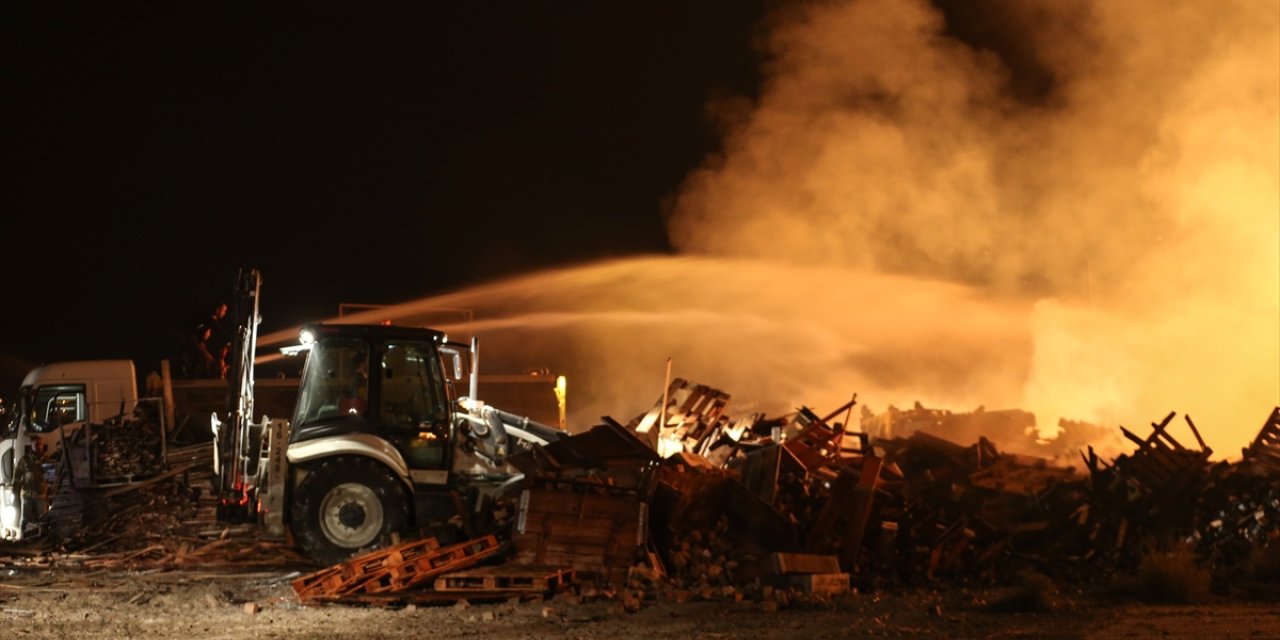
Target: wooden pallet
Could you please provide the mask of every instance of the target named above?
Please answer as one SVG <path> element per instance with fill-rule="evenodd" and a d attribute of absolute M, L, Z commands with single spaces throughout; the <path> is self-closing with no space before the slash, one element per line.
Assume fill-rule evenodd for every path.
<path fill-rule="evenodd" d="M 292 583 L 295 592 L 301 601 L 307 602 L 331 600 L 358 594 L 389 594 L 413 588 L 441 574 L 471 567 L 497 552 L 499 548 L 496 538 L 490 535 L 440 549 L 434 537 L 394 546 L 357 557 L 340 564 L 299 578 Z"/>
<path fill-rule="evenodd" d="M 297 578 L 291 584 L 299 599 L 306 600 L 329 594 L 344 593 L 373 575 L 391 566 L 397 565 L 438 549 L 440 543 L 434 538 L 425 538 L 381 549 L 352 558 L 346 561 Z"/>
<path fill-rule="evenodd" d="M 382 593 L 402 591 L 416 587 L 441 574 L 471 567 L 497 552 L 499 548 L 496 538 L 492 535 L 491 535 L 436 550 L 400 564 L 392 566 L 372 575 L 369 579 L 353 587 L 349 592 L 354 593 Z"/>
<path fill-rule="evenodd" d="M 1280 407 L 1276 407 L 1252 444 L 1243 452 L 1245 459 L 1273 470 L 1280 470 Z"/>
<path fill-rule="evenodd" d="M 483 593 L 487 595 L 502 594 L 512 595 L 553 593 L 562 589 L 575 579 L 575 570 L 569 567 L 552 567 L 525 565 L 503 565 L 450 573 L 438 576 L 434 582 L 434 590 L 439 593 Z"/>
<path fill-rule="evenodd" d="M 1175 413 L 1171 412 L 1159 423 L 1152 423 L 1153 432 L 1145 441 L 1121 426 L 1122 435 L 1139 445 L 1139 449 L 1121 463 L 1117 462 L 1128 477 L 1136 481 L 1143 491 L 1162 501 L 1178 500 L 1184 490 L 1203 470 L 1212 452 L 1205 444 L 1194 424 L 1189 417 L 1183 416 L 1200 446 L 1199 450 L 1187 449 L 1167 432 L 1167 428 Z"/>

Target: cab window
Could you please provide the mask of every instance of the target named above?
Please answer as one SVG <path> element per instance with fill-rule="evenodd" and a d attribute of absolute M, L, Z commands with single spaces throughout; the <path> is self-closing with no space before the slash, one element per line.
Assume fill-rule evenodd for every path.
<path fill-rule="evenodd" d="M 294 420 L 295 424 L 304 424 L 319 420 L 344 416 L 366 416 L 369 392 L 367 344 L 362 340 L 351 339 L 347 340 L 330 340 L 313 346 L 305 366 Z"/>
<path fill-rule="evenodd" d="M 39 433 L 46 433 L 54 431 L 60 426 L 86 420 L 85 389 L 84 385 L 50 385 L 39 387 L 31 396 L 28 431 Z"/>

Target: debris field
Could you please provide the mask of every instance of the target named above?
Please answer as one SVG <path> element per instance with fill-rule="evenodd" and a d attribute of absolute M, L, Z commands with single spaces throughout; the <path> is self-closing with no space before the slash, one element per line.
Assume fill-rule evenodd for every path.
<path fill-rule="evenodd" d="M 299 603 L 398 606 L 443 602 L 565 597 L 612 599 L 629 612 L 655 602 L 723 601 L 756 603 L 766 611 L 854 592 L 865 593 L 903 588 L 1006 584 L 1035 575 L 1059 584 L 1101 584 L 1136 571 L 1158 553 L 1185 552 L 1206 568 L 1214 591 L 1226 594 L 1257 582 L 1277 582 L 1280 553 L 1280 407 L 1274 408 L 1238 461 L 1214 461 L 1189 416 L 1182 416 L 1197 442 L 1179 442 L 1169 434 L 1174 412 L 1138 432 L 1120 427 L 1128 452 L 1107 460 L 1084 441 L 1074 459 L 1002 451 L 984 434 L 969 442 L 946 438 L 948 423 L 970 436 L 988 427 L 997 439 L 1016 433 L 1023 423 L 1018 413 L 954 414 L 919 407 L 873 417 L 863 408 L 862 432 L 846 430 L 857 399 L 821 414 L 805 406 L 786 416 L 728 416 L 729 393 L 676 378 L 651 410 L 623 424 L 609 417 L 585 432 L 514 455 L 509 462 L 525 475 L 517 496 L 492 502 L 488 530 L 462 530 L 457 540 L 405 536 L 337 565 L 318 568 L 284 543 L 259 540 L 252 525 L 228 526 L 217 521 L 210 444 L 156 447 L 157 433 L 124 420 L 97 427 L 45 467 L 50 512 L 34 542 L 0 548 L 10 563 L 22 566 L 155 571 L 294 569 L 293 590 Z M 1075 430 L 1093 436 L 1099 428 L 1076 423 Z"/>

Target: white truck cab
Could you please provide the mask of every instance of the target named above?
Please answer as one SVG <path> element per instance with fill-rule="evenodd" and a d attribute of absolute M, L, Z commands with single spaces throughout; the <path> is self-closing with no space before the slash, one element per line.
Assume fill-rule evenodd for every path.
<path fill-rule="evenodd" d="M 101 423 L 111 417 L 129 414 L 135 408 L 138 398 L 135 366 L 131 360 L 89 360 L 51 363 L 37 367 L 29 372 L 23 381 L 20 393 L 24 406 L 25 428 L 31 434 L 46 434 L 57 430 L 59 425 L 66 426 L 84 422 Z"/>
<path fill-rule="evenodd" d="M 112 417 L 131 414 L 138 402 L 136 367 L 131 360 L 87 360 L 51 363 L 34 368 L 24 378 L 13 413 L 0 440 L 0 540 L 20 540 L 23 536 L 24 511 L 32 508 L 30 491 L 23 491 L 45 456 L 67 437 L 86 423 L 99 424 Z"/>

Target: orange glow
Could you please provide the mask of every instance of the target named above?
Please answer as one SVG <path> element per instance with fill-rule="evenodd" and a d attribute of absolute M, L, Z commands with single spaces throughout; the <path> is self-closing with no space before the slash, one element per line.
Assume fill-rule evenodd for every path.
<path fill-rule="evenodd" d="M 857 0 L 807 4 L 770 26 L 765 83 L 749 110 L 727 109 L 723 150 L 692 173 L 671 200 L 668 235 L 679 257 L 642 257 L 526 276 L 366 313 L 408 320 L 445 307 L 473 309 L 489 355 L 511 371 L 542 365 L 575 376 L 575 402 L 568 423 L 582 430 L 606 414 L 625 420 L 651 406 L 662 390 L 661 363 L 673 354 L 681 376 L 733 393 L 732 413 L 838 406 L 853 392 L 875 411 L 914 403 L 956 409 L 1018 407 L 1033 412 L 1042 431 L 1064 418 L 1138 430 L 1172 410 L 1192 417 L 1218 456 L 1239 455 L 1280 400 L 1280 5 L 1273 2 L 1013 2 L 992 4 L 1054 81 L 1046 95 L 1032 102 L 1013 95 L 1000 59 L 949 36 L 943 18 L 924 0 Z"/>

